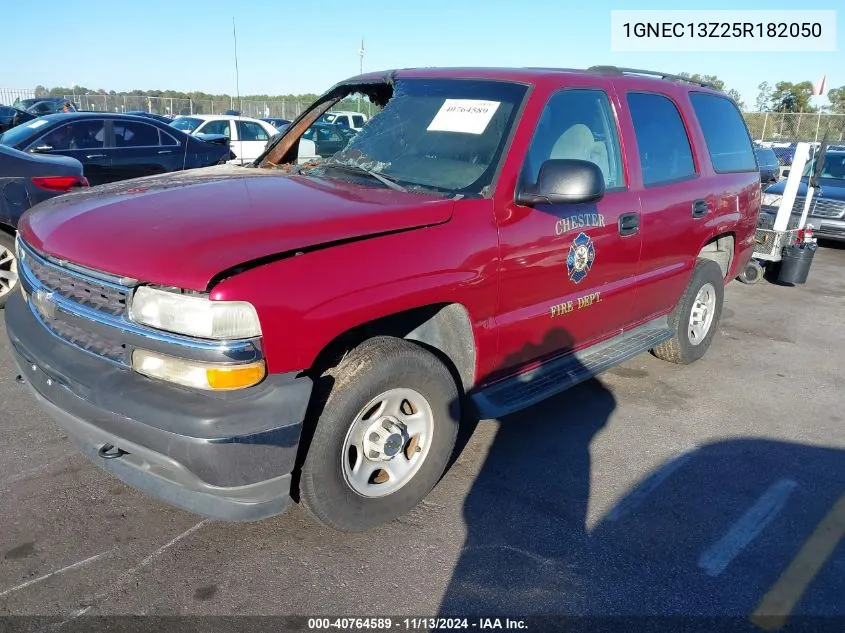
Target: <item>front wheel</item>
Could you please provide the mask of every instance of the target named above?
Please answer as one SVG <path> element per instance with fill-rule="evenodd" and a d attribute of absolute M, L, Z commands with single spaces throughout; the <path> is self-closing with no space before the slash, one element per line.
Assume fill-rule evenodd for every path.
<path fill-rule="evenodd" d="M 8 299 L 18 287 L 19 278 L 18 275 L 18 263 L 15 249 L 14 238 L 0 231 L 0 308 L 3 307 Z"/>
<path fill-rule="evenodd" d="M 327 372 L 331 386 L 318 420 L 302 467 L 299 490 L 301 502 L 322 523 L 341 531 L 358 532 L 397 518 L 415 507 L 433 488 L 443 473 L 454 448 L 460 416 L 459 393 L 451 373 L 436 356 L 414 343 L 390 337 L 377 337 L 360 344 L 335 368 Z"/>
<path fill-rule="evenodd" d="M 660 359 L 679 364 L 689 364 L 701 358 L 709 347 L 716 332 L 722 309 L 724 294 L 724 282 L 719 265 L 711 260 L 699 259 L 696 263 L 691 279 L 680 301 L 669 318 L 669 324 L 675 332 L 673 337 L 653 349 L 652 353 Z"/>

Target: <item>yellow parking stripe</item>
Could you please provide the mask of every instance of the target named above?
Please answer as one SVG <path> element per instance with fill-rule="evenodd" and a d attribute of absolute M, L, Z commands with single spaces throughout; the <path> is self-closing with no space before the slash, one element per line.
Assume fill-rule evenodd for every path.
<path fill-rule="evenodd" d="M 765 630 L 775 630 L 785 625 L 795 606 L 801 598 L 808 586 L 819 572 L 845 534 L 845 495 L 842 495 L 817 527 L 790 564 L 764 597 L 750 618 L 755 625 Z"/>

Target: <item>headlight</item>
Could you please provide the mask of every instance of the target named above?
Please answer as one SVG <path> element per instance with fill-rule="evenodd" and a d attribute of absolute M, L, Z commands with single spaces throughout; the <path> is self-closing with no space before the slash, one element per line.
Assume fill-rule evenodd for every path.
<path fill-rule="evenodd" d="M 779 207 L 782 199 L 782 194 L 768 193 L 763 193 L 761 200 L 762 206 L 775 207 Z"/>
<path fill-rule="evenodd" d="M 254 307 L 250 303 L 235 301 L 214 301 L 201 297 L 178 294 L 141 286 L 134 292 L 129 311 L 129 318 L 135 322 L 166 331 L 202 338 L 215 339 L 238 339 L 255 337 L 261 334 L 259 319 Z"/>
<path fill-rule="evenodd" d="M 219 391 L 240 389 L 252 386 L 261 381 L 265 375 L 264 361 L 240 365 L 225 365 L 205 363 L 178 358 L 142 349 L 135 349 L 132 354 L 132 368 L 137 372 L 146 376 L 198 389 Z"/>

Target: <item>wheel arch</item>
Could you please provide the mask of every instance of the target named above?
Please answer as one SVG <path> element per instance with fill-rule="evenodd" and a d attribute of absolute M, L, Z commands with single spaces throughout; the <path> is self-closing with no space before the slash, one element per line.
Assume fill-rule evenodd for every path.
<path fill-rule="evenodd" d="M 736 234 L 733 232 L 725 232 L 711 237 L 704 243 L 697 254 L 697 258 L 708 259 L 716 262 L 720 267 L 723 278 L 727 281 L 729 275 L 736 257 Z"/>
<path fill-rule="evenodd" d="M 475 337 L 469 311 L 460 303 L 443 302 L 415 307 L 368 321 L 355 326 L 338 335 L 323 347 L 312 364 L 312 372 L 318 374 L 335 365 L 351 349 L 365 340 L 377 336 L 391 336 L 415 342 L 436 355 L 446 365 L 462 392 L 467 393 L 475 384 L 477 355 Z"/>
<path fill-rule="evenodd" d="M 0 220 L 0 233 L 4 233 L 10 236 L 15 237 L 17 232 L 16 228 Z"/>

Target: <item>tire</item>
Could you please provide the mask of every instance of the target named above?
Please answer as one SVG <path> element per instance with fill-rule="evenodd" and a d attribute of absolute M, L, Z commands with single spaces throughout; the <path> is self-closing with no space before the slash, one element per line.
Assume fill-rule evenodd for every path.
<path fill-rule="evenodd" d="M 3 308 L 6 302 L 17 290 L 19 284 L 17 277 L 17 260 L 15 252 L 15 243 L 13 237 L 0 231 L 0 308 Z"/>
<path fill-rule="evenodd" d="M 689 364 L 701 358 L 709 347 L 716 332 L 721 315 L 724 296 L 724 280 L 719 266 L 714 260 L 698 259 L 689 283 L 679 303 L 669 317 L 669 325 L 675 332 L 673 337 L 651 350 L 656 357 L 666 361 L 678 364 Z M 705 329 L 700 327 L 697 338 L 691 335 L 691 316 L 700 292 L 706 288 L 712 294 L 713 304 L 706 314 L 710 317 Z M 701 316 L 701 310 L 696 313 Z"/>
<path fill-rule="evenodd" d="M 759 282 L 764 277 L 764 270 L 761 264 L 755 260 L 750 260 L 742 272 L 737 278 L 742 283 L 751 285 Z"/>
<path fill-rule="evenodd" d="M 432 490 L 444 472 L 454 448 L 460 419 L 460 404 L 458 388 L 448 368 L 433 354 L 414 343 L 391 337 L 375 337 L 360 344 L 334 368 L 326 372 L 332 384 L 327 393 L 314 395 L 324 401 L 303 462 L 299 484 L 299 497 L 303 506 L 321 523 L 342 532 L 360 532 L 400 517 L 418 505 Z M 396 411 L 386 404 L 406 395 L 411 393 L 399 408 L 414 400 L 416 426 L 407 425 L 408 430 L 427 425 L 428 432 L 411 437 L 406 433 L 404 423 L 392 424 L 384 412 Z M 377 428 L 388 428 L 389 436 L 380 444 Z M 406 421 L 412 419 L 403 412 L 391 419 Z M 392 474 L 405 472 L 405 483 L 394 489 L 403 478 Z M 388 458 L 388 453 L 401 443 L 402 449 Z M 362 477 L 368 474 L 372 476 L 364 483 Z M 356 441 L 363 428 L 362 440 Z"/>

